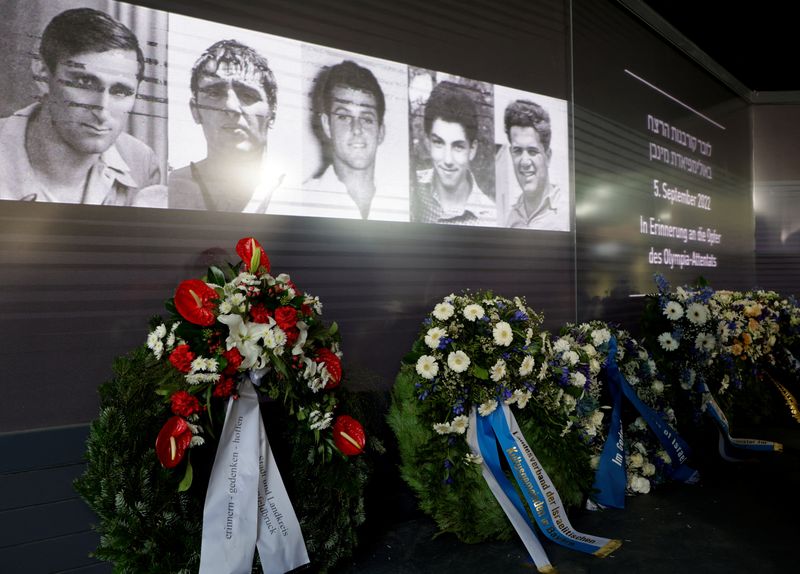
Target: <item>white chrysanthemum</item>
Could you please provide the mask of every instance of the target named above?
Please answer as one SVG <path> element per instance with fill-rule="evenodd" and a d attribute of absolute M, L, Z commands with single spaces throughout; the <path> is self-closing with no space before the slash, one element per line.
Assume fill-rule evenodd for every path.
<path fill-rule="evenodd" d="M 699 325 L 706 323 L 709 317 L 709 312 L 707 306 L 696 302 L 689 305 L 686 310 L 686 315 L 690 322 Z"/>
<path fill-rule="evenodd" d="M 642 475 L 646 477 L 655 475 L 656 469 L 655 465 L 649 462 L 645 462 L 642 466 Z"/>
<path fill-rule="evenodd" d="M 565 353 L 562 357 L 563 361 L 568 364 L 572 366 L 576 365 L 580 359 L 579 354 L 574 351 L 570 350 Z"/>
<path fill-rule="evenodd" d="M 208 372 L 217 372 L 218 364 L 216 360 L 212 358 L 197 357 L 192 361 L 191 366 L 190 373 L 195 373 L 203 371 Z"/>
<path fill-rule="evenodd" d="M 163 338 L 165 336 L 167 332 L 166 330 L 166 326 L 162 323 L 156 327 L 155 332 L 159 338 Z"/>
<path fill-rule="evenodd" d="M 513 340 L 513 332 L 510 324 L 504 321 L 500 321 L 493 327 L 493 336 L 495 343 L 501 346 L 509 346 Z"/>
<path fill-rule="evenodd" d="M 593 345 L 587 344 L 580 347 L 589 358 L 596 356 L 597 354 L 596 348 Z"/>
<path fill-rule="evenodd" d="M 309 415 L 309 428 L 312 430 L 325 430 L 331 426 L 333 418 L 333 413 L 329 412 L 323 413 L 318 410 L 313 410 Z"/>
<path fill-rule="evenodd" d="M 172 349 L 175 345 L 176 341 L 176 337 L 174 331 L 169 333 L 166 340 L 166 346 L 168 349 Z"/>
<path fill-rule="evenodd" d="M 439 370 L 439 366 L 438 363 L 434 357 L 427 355 L 423 355 L 417 360 L 416 367 L 416 372 L 422 377 L 429 380 L 433 379 L 437 374 Z"/>
<path fill-rule="evenodd" d="M 151 348 L 152 351 L 156 359 L 161 359 L 163 355 L 164 349 L 164 345 L 159 339 Z"/>
<path fill-rule="evenodd" d="M 659 450 L 656 455 L 666 464 L 671 464 L 672 462 L 671 458 L 667 452 L 663 450 Z"/>
<path fill-rule="evenodd" d="M 570 374 L 570 380 L 571 384 L 577 387 L 583 387 L 586 383 L 586 378 L 584 374 L 580 372 L 575 372 Z"/>
<path fill-rule="evenodd" d="M 452 432 L 458 434 L 464 434 L 468 428 L 469 418 L 465 415 L 459 415 L 454 418 L 451 423 Z"/>
<path fill-rule="evenodd" d="M 506 365 L 505 361 L 501 358 L 491 367 L 490 372 L 490 377 L 492 381 L 497 382 L 503 379 L 506 375 Z"/>
<path fill-rule="evenodd" d="M 640 416 L 636 418 L 632 424 L 633 427 L 638 430 L 644 430 L 647 428 L 647 424 L 643 417 Z"/>
<path fill-rule="evenodd" d="M 576 398 L 571 395 L 567 394 L 563 394 L 561 401 L 567 413 L 571 413 L 575 408 L 577 404 Z"/>
<path fill-rule="evenodd" d="M 527 347 L 531 344 L 534 333 L 532 328 L 527 328 L 526 333 L 525 346 Z"/>
<path fill-rule="evenodd" d="M 203 437 L 197 436 L 193 436 L 190 440 L 190 448 L 201 446 L 205 443 L 205 439 Z"/>
<path fill-rule="evenodd" d="M 519 370 L 519 375 L 524 377 L 530 374 L 535 366 L 535 360 L 531 355 L 526 355 L 521 364 Z"/>
<path fill-rule="evenodd" d="M 559 338 L 553 345 L 553 349 L 555 352 L 562 353 L 568 351 L 571 347 L 569 341 L 563 338 Z"/>
<path fill-rule="evenodd" d="M 597 455 L 593 455 L 590 459 L 590 466 L 593 470 L 597 470 L 599 466 L 601 456 Z"/>
<path fill-rule="evenodd" d="M 456 373 L 460 373 L 466 371 L 470 364 L 470 358 L 462 351 L 449 352 L 447 361 L 449 368 Z"/>
<path fill-rule="evenodd" d="M 589 363 L 590 371 L 593 375 L 599 373 L 602 367 L 600 362 L 596 359 L 591 359 Z"/>
<path fill-rule="evenodd" d="M 317 393 L 327 385 L 321 376 L 315 376 L 308 380 L 307 384 L 310 389 L 313 393 Z"/>
<path fill-rule="evenodd" d="M 628 485 L 631 491 L 638 493 L 645 494 L 649 493 L 650 489 L 650 484 L 649 480 L 643 477 L 639 476 L 632 476 Z"/>
<path fill-rule="evenodd" d="M 443 302 L 435 305 L 433 312 L 433 316 L 437 319 L 443 321 L 448 319 L 453 316 L 454 312 L 454 308 L 452 304 L 448 302 Z"/>
<path fill-rule="evenodd" d="M 633 452 L 628 458 L 628 466 L 632 468 L 641 468 L 644 463 L 644 458 L 641 453 L 637 452 Z"/>
<path fill-rule="evenodd" d="M 312 307 L 317 314 L 320 315 L 322 314 L 322 304 L 318 297 L 306 294 L 304 297 L 304 304 Z"/>
<path fill-rule="evenodd" d="M 448 434 L 452 432 L 452 426 L 448 423 L 435 423 L 432 425 L 434 431 L 441 435 Z"/>
<path fill-rule="evenodd" d="M 222 314 L 226 314 L 226 315 L 231 313 L 233 309 L 233 305 L 232 304 L 229 300 L 224 300 L 226 301 L 222 301 L 219 305 L 219 312 Z"/>
<path fill-rule="evenodd" d="M 477 304 L 470 304 L 464 307 L 463 316 L 468 320 L 472 322 L 482 318 L 485 314 L 485 310 L 481 305 Z"/>
<path fill-rule="evenodd" d="M 493 399 L 490 399 L 479 406 L 478 410 L 478 414 L 484 417 L 489 415 L 495 411 L 498 405 L 497 401 Z"/>
<path fill-rule="evenodd" d="M 664 390 L 664 386 L 663 382 L 658 380 L 654 380 L 651 385 L 651 388 L 655 394 L 662 394 Z"/>
<path fill-rule="evenodd" d="M 678 342 L 673 338 L 672 334 L 668 332 L 663 332 L 658 338 L 659 343 L 664 350 L 669 351 L 675 351 L 678 347 Z"/>
<path fill-rule="evenodd" d="M 480 465 L 483 463 L 483 458 L 480 454 L 466 453 L 464 459 L 465 457 L 465 463 L 469 464 L 473 464 Z"/>
<path fill-rule="evenodd" d="M 610 331 L 604 328 L 602 329 L 594 330 L 591 335 L 593 345 L 596 347 L 600 346 L 606 342 L 610 341 L 611 335 Z"/>
<path fill-rule="evenodd" d="M 438 348 L 442 337 L 446 336 L 447 332 L 443 329 L 439 327 L 433 327 L 427 331 L 425 336 L 424 341 L 429 348 L 434 349 Z"/>
<path fill-rule="evenodd" d="M 193 373 L 185 376 L 185 380 L 186 380 L 188 384 L 193 385 L 204 383 L 212 382 L 216 382 L 220 379 L 221 375 L 217 373 Z"/>
<path fill-rule="evenodd" d="M 527 404 L 532 396 L 531 391 L 516 389 L 513 394 L 511 400 L 517 404 L 518 408 L 523 409 Z"/>
<path fill-rule="evenodd" d="M 697 335 L 695 342 L 695 347 L 700 350 L 704 350 L 709 351 L 713 350 L 716 344 L 716 340 L 714 336 L 709 333 L 702 332 Z"/>
<path fill-rule="evenodd" d="M 158 328 L 150 333 L 147 338 L 147 346 L 153 353 L 159 360 L 162 356 L 164 348 L 163 342 L 160 340 L 163 335 L 159 335 Z"/>
<path fill-rule="evenodd" d="M 678 303 L 674 301 L 670 301 L 665 307 L 663 312 L 669 319 L 674 321 L 679 319 L 683 316 L 684 312 L 683 307 Z"/>
<path fill-rule="evenodd" d="M 303 357 L 302 361 L 305 367 L 302 373 L 302 378 L 307 380 L 311 380 L 316 376 L 318 368 L 318 363 L 312 359 L 308 357 Z"/>

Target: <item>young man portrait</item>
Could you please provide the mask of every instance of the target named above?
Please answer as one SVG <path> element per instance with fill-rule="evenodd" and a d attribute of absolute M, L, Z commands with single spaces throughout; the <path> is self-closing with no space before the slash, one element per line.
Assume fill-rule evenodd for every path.
<path fill-rule="evenodd" d="M 105 13 L 88 8 L 63 11 L 51 20 L 42 33 L 38 57 L 32 61 L 33 74 L 41 92 L 41 100 L 0 121 L 0 199 L 107 205 L 164 207 L 167 202 L 160 184 L 160 168 L 156 155 L 150 147 L 125 132 L 144 70 L 144 57 L 136 37 L 128 28 Z"/>
<path fill-rule="evenodd" d="M 475 159 L 478 148 L 478 120 L 475 102 L 462 86 L 450 81 L 442 81 L 435 85 L 425 105 L 424 114 L 424 130 L 426 146 L 430 154 L 432 168 L 417 171 L 415 184 L 411 198 L 411 220 L 417 222 L 488 226 L 497 226 L 497 212 L 494 201 L 480 189 L 471 169 L 471 162 Z"/>

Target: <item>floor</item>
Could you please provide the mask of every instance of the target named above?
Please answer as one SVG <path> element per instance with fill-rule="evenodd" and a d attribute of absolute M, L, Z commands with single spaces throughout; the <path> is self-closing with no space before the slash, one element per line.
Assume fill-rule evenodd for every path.
<path fill-rule="evenodd" d="M 784 443 L 785 453 L 763 455 L 757 460 L 746 463 L 730 463 L 720 460 L 712 448 L 707 449 L 696 466 L 702 469 L 702 480 L 696 485 L 671 484 L 663 486 L 647 495 L 628 498 L 625 510 L 579 511 L 571 514 L 572 526 L 579 531 L 623 540 L 623 546 L 608 558 L 602 559 L 565 549 L 547 541 L 543 542 L 549 558 L 560 574 L 641 573 L 645 574 L 688 573 L 719 574 L 797 572 L 800 523 L 800 425 L 762 430 L 753 438 L 770 438 Z M 355 557 L 336 569 L 336 574 L 418 574 L 422 573 L 455 574 L 529 574 L 537 571 L 519 541 L 468 545 L 447 534 L 436 537 L 436 526 L 428 518 L 414 512 L 403 520 L 382 528 L 372 528 Z"/>

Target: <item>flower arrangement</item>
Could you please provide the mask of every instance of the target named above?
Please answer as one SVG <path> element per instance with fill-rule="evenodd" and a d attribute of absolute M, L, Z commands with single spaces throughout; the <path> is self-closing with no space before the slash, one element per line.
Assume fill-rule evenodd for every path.
<path fill-rule="evenodd" d="M 598 437 L 599 424 L 594 374 L 599 370 L 586 350 L 564 340 L 553 340 L 539 329 L 543 318 L 518 297 L 509 299 L 487 292 L 451 294 L 435 305 L 425 320 L 410 353 L 405 357 L 393 389 L 389 422 L 399 441 L 402 475 L 418 496 L 422 510 L 433 516 L 442 531 L 451 531 L 467 542 L 509 538 L 515 532 L 481 476 L 482 457 L 469 449 L 465 436 L 469 430 L 469 413 L 474 407 L 477 417 L 487 417 L 506 404 L 567 505 L 580 505 L 592 483 L 588 437 Z"/>
<path fill-rule="evenodd" d="M 204 279 L 183 281 L 166 305 L 171 317 L 153 319 L 146 345 L 115 362 L 115 377 L 101 386 L 101 412 L 91 429 L 87 447 L 87 469 L 75 487 L 98 516 L 101 539 L 95 555 L 122 570 L 139 572 L 198 571 L 203 504 L 227 401 L 236 401 L 244 380 L 257 384 L 260 410 L 312 563 L 317 570 L 324 571 L 352 553 L 357 539 L 356 528 L 364 522 L 364 490 L 371 468 L 364 451 L 381 453 L 382 445 L 367 435 L 357 418 L 369 417 L 373 405 L 345 388 L 337 325 L 326 326 L 321 319 L 322 302 L 299 289 L 287 274 L 271 275 L 269 259 L 256 240 L 246 237 L 235 246 L 242 263 L 209 269 Z"/>
<path fill-rule="evenodd" d="M 645 316 L 645 329 L 651 338 L 649 346 L 658 363 L 691 397 L 696 409 L 702 408 L 705 402 L 698 389 L 708 388 L 727 410 L 738 400 L 750 403 L 755 396 L 762 403 L 766 392 L 763 377 L 780 367 L 793 364 L 787 360 L 787 349 L 796 344 L 800 317 L 796 305 L 773 292 L 763 291 L 742 292 L 713 289 L 703 282 L 693 287 L 679 287 L 672 291 L 663 277 L 657 275 L 658 294 L 652 298 Z M 758 410 L 752 403 L 748 409 L 758 418 Z"/>
<path fill-rule="evenodd" d="M 236 395 L 236 388 L 242 376 L 249 373 L 259 391 L 271 400 L 281 401 L 286 409 L 304 423 L 304 430 L 313 434 L 316 448 L 308 453 L 312 460 L 319 455 L 323 463 L 331 459 L 335 450 L 350 456 L 363 452 L 366 437 L 358 422 L 348 416 L 346 425 L 334 421 L 337 405 L 335 391 L 342 379 L 341 355 L 337 325 L 325 326 L 321 319 L 322 305 L 318 298 L 302 292 L 286 274 L 271 276 L 268 256 L 254 238 L 243 238 L 235 247 L 243 263 L 223 269 L 211 267 L 205 280 L 183 280 L 167 305 L 172 318 L 159 324 L 148 334 L 147 345 L 157 360 L 165 361 L 183 376 L 166 381 L 156 390 L 169 402 L 173 415 L 165 424 L 156 441 L 156 452 L 162 464 L 169 469 L 179 465 L 190 448 L 204 444 L 206 436 L 214 434 L 225 400 Z M 191 482 L 191 463 L 187 461 L 186 479 L 180 488 L 188 488 Z"/>

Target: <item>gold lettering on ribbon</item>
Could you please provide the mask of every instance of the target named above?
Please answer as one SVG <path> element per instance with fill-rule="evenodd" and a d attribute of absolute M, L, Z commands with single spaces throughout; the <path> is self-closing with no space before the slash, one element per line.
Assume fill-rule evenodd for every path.
<path fill-rule="evenodd" d="M 770 378 L 778 390 L 782 395 L 788 407 L 793 418 L 800 424 L 800 408 L 796 399 L 789 390 L 770 375 Z"/>

